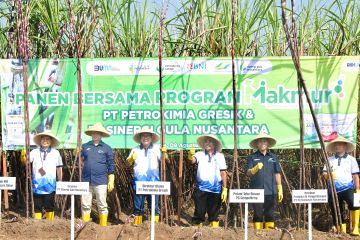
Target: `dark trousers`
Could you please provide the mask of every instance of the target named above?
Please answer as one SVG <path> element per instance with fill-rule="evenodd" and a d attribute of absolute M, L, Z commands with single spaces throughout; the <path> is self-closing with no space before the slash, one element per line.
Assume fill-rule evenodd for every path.
<path fill-rule="evenodd" d="M 339 205 L 340 210 L 341 214 L 342 223 L 346 223 L 345 222 L 347 218 L 344 213 L 345 212 L 344 205 L 344 201 L 348 204 L 348 208 L 351 210 L 358 210 L 359 208 L 353 206 L 354 202 L 354 191 L 353 189 L 350 189 L 340 192 L 337 193 Z M 336 225 L 335 214 L 335 210 L 333 206 L 333 201 L 331 193 L 329 193 L 329 202 L 332 214 L 333 224 L 334 225 Z"/>
<path fill-rule="evenodd" d="M 277 197 L 277 195 L 265 195 L 264 198 L 264 203 L 257 203 L 253 204 L 254 213 L 253 222 L 263 222 L 265 219 L 265 222 L 274 222 L 274 212 L 275 204 Z"/>
<path fill-rule="evenodd" d="M 143 215 L 144 211 L 144 206 L 145 198 L 147 199 L 148 207 L 151 215 L 151 195 L 141 195 L 135 194 L 134 199 L 134 214 L 138 216 Z M 159 195 L 155 195 L 155 215 L 159 216 L 160 215 L 159 204 Z"/>
<path fill-rule="evenodd" d="M 49 194 L 37 194 L 33 193 L 34 203 L 34 209 L 35 213 L 37 213 L 42 212 L 43 208 L 44 208 L 46 212 L 53 212 L 55 208 L 55 192 L 53 192 Z"/>
<path fill-rule="evenodd" d="M 207 192 L 196 189 L 195 192 L 194 196 L 195 200 L 195 209 L 194 216 L 192 220 L 194 225 L 195 224 L 200 224 L 200 223 L 205 221 L 205 215 L 207 212 L 208 216 L 208 220 L 209 222 L 214 221 L 218 221 L 218 217 L 220 209 L 221 203 L 221 195 L 218 193 Z"/>

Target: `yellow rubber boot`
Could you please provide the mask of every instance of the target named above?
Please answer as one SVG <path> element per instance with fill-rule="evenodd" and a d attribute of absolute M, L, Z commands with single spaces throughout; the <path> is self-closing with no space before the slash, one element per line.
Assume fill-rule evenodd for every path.
<path fill-rule="evenodd" d="M 100 218 L 99 221 L 100 226 L 107 226 L 108 225 L 107 222 L 108 214 L 100 214 L 99 217 Z"/>
<path fill-rule="evenodd" d="M 155 223 L 159 223 L 159 216 L 156 215 L 154 219 Z M 150 220 L 151 222 L 151 218 L 150 216 Z"/>
<path fill-rule="evenodd" d="M 34 219 L 37 220 L 42 220 L 42 213 L 41 212 L 37 213 L 35 211 L 34 215 Z"/>
<path fill-rule="evenodd" d="M 49 220 L 54 220 L 54 212 L 46 212 L 46 219 Z"/>
<path fill-rule="evenodd" d="M 263 228 L 263 223 L 261 222 L 254 222 L 254 229 L 257 230 L 262 230 Z"/>
<path fill-rule="evenodd" d="M 270 230 L 276 228 L 274 226 L 274 222 L 265 222 L 265 228 L 266 230 Z"/>
<path fill-rule="evenodd" d="M 210 226 L 213 228 L 218 228 L 219 226 L 219 221 L 212 221 L 211 223 L 210 221 Z"/>
<path fill-rule="evenodd" d="M 351 212 L 350 210 L 352 217 L 352 221 L 353 233 L 352 231 L 351 235 L 358 236 L 360 235 L 359 231 L 358 227 L 359 229 L 359 224 L 360 210 L 352 210 Z"/>
<path fill-rule="evenodd" d="M 341 233 L 345 233 L 345 235 L 347 231 L 347 227 L 346 223 L 343 223 L 341 226 Z"/>
<path fill-rule="evenodd" d="M 135 216 L 134 223 L 134 225 L 138 225 L 142 224 L 142 216 Z"/>
<path fill-rule="evenodd" d="M 90 221 L 90 213 L 83 213 L 82 217 L 83 221 L 88 222 Z"/>

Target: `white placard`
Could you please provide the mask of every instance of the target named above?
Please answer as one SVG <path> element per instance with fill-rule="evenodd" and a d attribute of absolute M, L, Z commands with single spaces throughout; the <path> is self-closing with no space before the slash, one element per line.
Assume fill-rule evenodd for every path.
<path fill-rule="evenodd" d="M 354 207 L 360 207 L 360 193 L 355 193 L 354 196 Z"/>
<path fill-rule="evenodd" d="M 323 189 L 321 190 L 292 190 L 292 203 L 327 203 L 328 201 L 328 195 L 327 190 Z"/>
<path fill-rule="evenodd" d="M 0 177 L 0 189 L 5 190 L 3 189 L 14 190 L 16 189 L 16 177 Z"/>
<path fill-rule="evenodd" d="M 170 186 L 170 182 L 150 181 L 136 181 L 136 194 L 151 195 L 170 195 L 170 190 L 171 192 Z"/>
<path fill-rule="evenodd" d="M 57 182 L 56 185 L 56 194 L 67 195 L 80 195 L 87 194 L 89 191 L 89 182 Z"/>
<path fill-rule="evenodd" d="M 230 189 L 230 193 L 229 198 L 230 203 L 263 203 L 264 201 L 264 190 L 262 189 Z"/>

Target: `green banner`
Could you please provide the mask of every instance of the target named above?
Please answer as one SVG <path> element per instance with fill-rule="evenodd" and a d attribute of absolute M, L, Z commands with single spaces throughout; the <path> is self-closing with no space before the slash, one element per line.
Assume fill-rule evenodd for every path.
<path fill-rule="evenodd" d="M 236 82 L 237 116 L 238 120 L 236 130 L 233 123 L 232 65 L 230 58 L 172 58 L 164 59 L 162 64 L 165 143 L 169 149 L 189 148 L 196 145 L 196 139 L 199 135 L 208 134 L 217 135 L 222 141 L 224 148 L 234 148 L 233 133 L 238 135 L 238 148 L 250 148 L 248 142 L 260 132 L 266 132 L 278 139 L 275 148 L 299 148 L 299 95 L 297 87 L 297 75 L 291 58 L 285 57 L 277 58 L 240 58 L 235 60 Z M 143 126 L 148 126 L 161 134 L 161 123 L 159 80 L 159 67 L 157 59 L 121 58 L 113 59 L 81 59 L 82 89 L 82 130 L 97 122 L 102 122 L 112 136 L 105 141 L 115 148 L 134 148 L 133 135 Z M 356 136 L 357 106 L 358 102 L 359 57 L 302 57 L 301 64 L 303 74 L 320 127 L 325 141 L 330 141 L 340 134 L 355 142 Z M 76 60 L 72 59 L 53 60 L 49 59 L 29 60 L 28 67 L 30 129 L 32 136 L 49 128 L 60 138 L 62 148 L 75 148 L 76 142 L 78 101 Z M 23 71 L 22 64 L 16 60 L 0 60 L 3 149 L 18 149 L 24 145 L 24 110 Z M 318 139 L 306 99 L 303 94 L 304 111 L 305 148 L 319 148 Z M 90 140 L 88 136 L 82 134 L 82 142 Z"/>

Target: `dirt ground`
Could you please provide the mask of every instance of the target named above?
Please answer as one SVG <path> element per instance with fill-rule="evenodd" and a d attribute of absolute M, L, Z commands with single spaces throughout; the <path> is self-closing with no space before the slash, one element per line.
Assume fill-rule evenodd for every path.
<path fill-rule="evenodd" d="M 8 239 L 25 240 L 34 239 L 38 240 L 45 239 L 70 239 L 70 220 L 56 218 L 52 221 L 27 219 L 23 217 L 13 214 L 9 214 L 2 219 L 1 226 L 0 239 Z M 121 217 L 119 222 L 109 222 L 109 226 L 105 227 L 99 226 L 96 219 L 94 222 L 85 223 L 80 219 L 76 219 L 75 224 L 75 239 L 81 239 L 88 240 L 97 239 L 106 240 L 110 239 L 133 240 L 145 240 L 150 239 L 150 221 L 145 221 L 141 226 L 133 226 L 131 217 L 124 214 Z M 194 239 L 214 240 L 222 239 L 226 240 L 237 239 L 244 239 L 244 230 L 239 228 L 235 229 L 231 227 L 226 230 L 222 227 L 214 229 L 206 225 L 199 227 L 190 226 L 184 219 L 181 226 L 176 225 L 172 226 L 162 223 L 156 224 L 155 231 L 155 239 L 160 240 L 179 239 L 177 240 Z M 249 239 L 259 240 L 276 239 L 297 239 L 302 240 L 307 239 L 307 231 L 297 231 L 293 229 L 281 229 L 262 231 L 255 233 L 250 223 L 249 226 Z M 336 235 L 331 233 L 319 231 L 314 228 L 313 235 L 313 239 L 319 239 L 323 240 L 332 239 L 360 239 L 346 235 Z"/>

